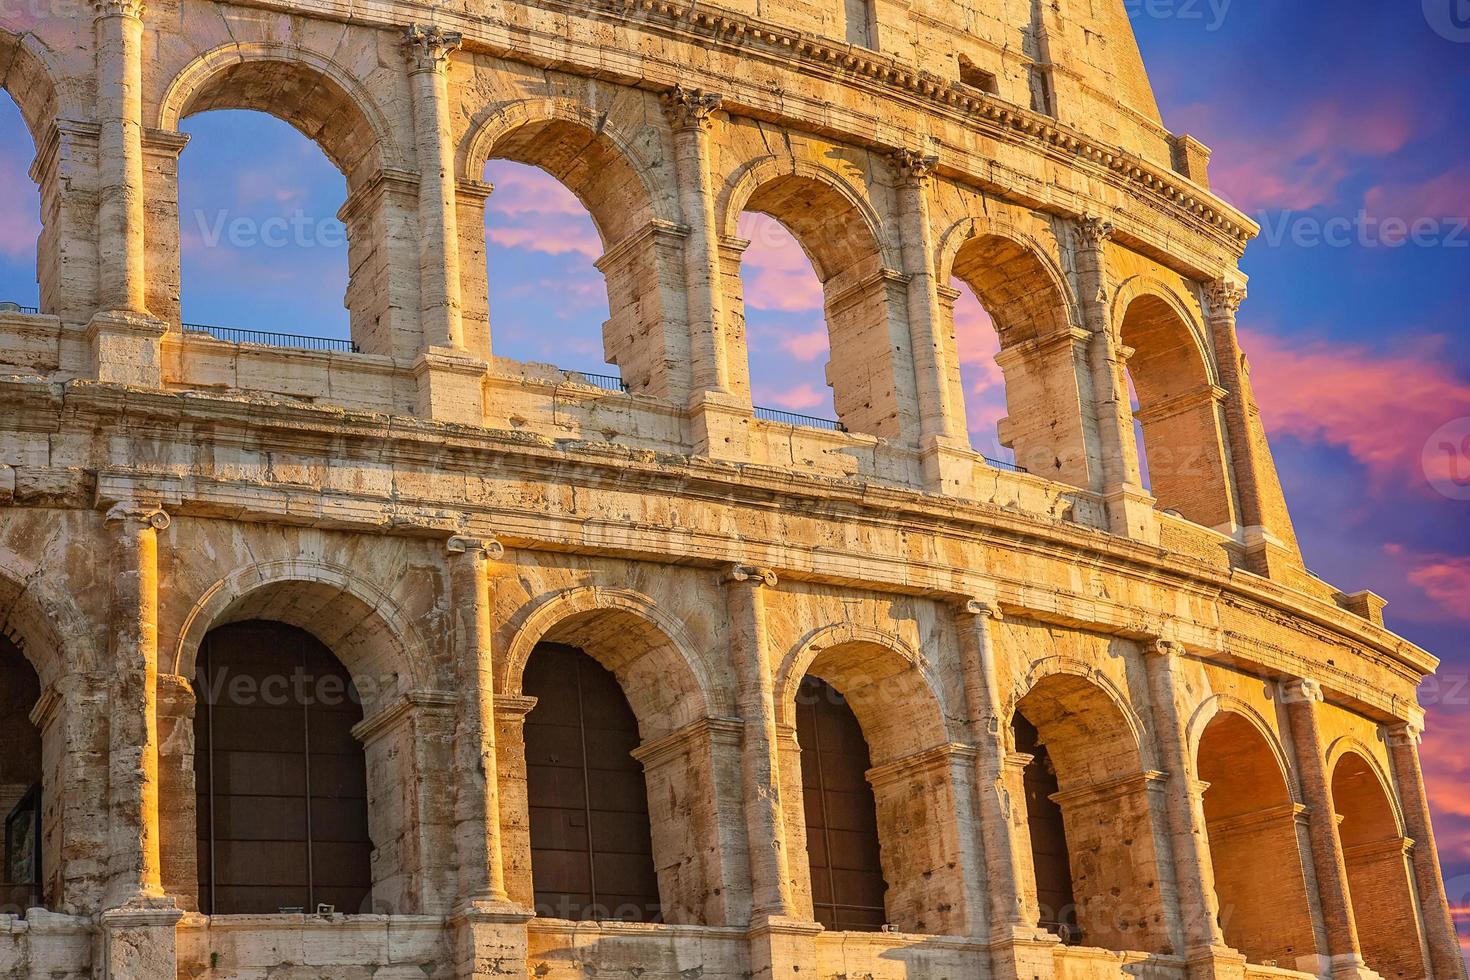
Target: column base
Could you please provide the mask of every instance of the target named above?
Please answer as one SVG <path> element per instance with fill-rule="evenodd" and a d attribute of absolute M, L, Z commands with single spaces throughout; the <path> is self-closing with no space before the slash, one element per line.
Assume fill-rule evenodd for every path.
<path fill-rule="evenodd" d="M 786 917 L 758 915 L 752 922 L 747 934 L 749 942 L 750 976 L 753 980 L 771 980 L 815 973 L 817 960 L 816 938 L 825 931 L 823 926 L 814 922 Z"/>
<path fill-rule="evenodd" d="M 449 917 L 454 961 L 454 977 L 458 980 L 485 980 L 489 978 L 527 978 L 528 935 L 527 923 L 535 916 L 532 911 L 509 903 L 493 902 L 472 902 L 459 908 Z"/>
<path fill-rule="evenodd" d="M 86 336 L 92 355 L 93 375 L 97 381 L 141 387 L 162 388 L 163 374 L 161 341 L 169 325 L 145 314 L 126 311 L 103 311 L 94 315 L 86 329 Z"/>
<path fill-rule="evenodd" d="M 694 455 L 723 460 L 743 461 L 749 459 L 749 432 L 754 413 L 751 403 L 721 391 L 702 391 L 695 396 L 690 407 Z"/>
<path fill-rule="evenodd" d="M 418 386 L 418 415 L 424 418 L 467 425 L 480 426 L 485 425 L 484 386 L 488 365 L 459 351 L 443 348 L 431 348 L 421 354 L 412 367 Z"/>
<path fill-rule="evenodd" d="M 1318 956 L 1315 971 L 1318 976 L 1335 980 L 1383 980 L 1380 974 L 1368 967 L 1359 954 L 1344 954 L 1335 956 Z M 1299 963 L 1297 968 L 1305 972 L 1305 968 Z"/>
<path fill-rule="evenodd" d="M 1246 968 L 1246 957 L 1233 949 L 1222 945 L 1194 951 L 1186 957 L 1186 977 L 1190 980 L 1244 980 Z"/>
<path fill-rule="evenodd" d="M 921 442 L 920 457 L 925 489 L 931 492 L 954 496 L 965 496 L 973 481 L 978 456 L 968 444 L 948 436 L 927 436 Z"/>
<path fill-rule="evenodd" d="M 1061 945 L 1060 938 L 1043 929 L 1012 926 L 1008 929 L 997 929 L 988 947 L 991 964 L 991 973 L 994 980 L 1032 980 L 1037 977 L 1049 977 L 1057 974 L 1056 954 Z"/>
<path fill-rule="evenodd" d="M 1125 486 L 1109 491 L 1103 498 L 1108 521 L 1108 530 L 1114 534 L 1157 546 L 1160 540 L 1155 498 L 1139 488 Z"/>
<path fill-rule="evenodd" d="M 102 912 L 99 918 L 102 968 L 98 975 L 109 980 L 137 980 L 144 977 L 174 977 L 177 973 L 176 926 L 184 914 L 169 900 L 163 900 L 157 904 L 130 904 Z"/>

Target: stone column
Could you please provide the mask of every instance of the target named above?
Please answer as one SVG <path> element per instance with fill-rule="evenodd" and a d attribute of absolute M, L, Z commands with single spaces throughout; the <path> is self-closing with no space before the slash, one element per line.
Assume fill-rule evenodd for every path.
<path fill-rule="evenodd" d="M 789 918 L 792 910 L 788 853 L 781 801 L 779 761 L 771 661 L 767 635 L 764 589 L 777 585 L 774 571 L 736 564 L 725 577 L 733 659 L 737 676 L 737 705 L 744 727 L 742 750 L 742 792 L 746 814 L 746 834 L 753 885 L 752 920 Z"/>
<path fill-rule="evenodd" d="M 1125 376 L 1126 355 L 1120 336 L 1121 324 L 1114 324 L 1108 300 L 1106 245 L 1114 233 L 1114 225 L 1101 218 L 1088 216 L 1075 223 L 1075 237 L 1079 300 L 1088 337 L 1087 362 L 1093 395 L 1090 413 L 1094 416 L 1099 445 L 1099 463 L 1093 488 L 1104 494 L 1111 529 L 1116 533 L 1149 541 L 1158 540 L 1153 498 L 1143 489 L 1131 408 Z"/>
<path fill-rule="evenodd" d="M 414 366 L 419 388 L 419 414 L 429 418 L 475 425 L 484 424 L 482 384 L 486 365 L 467 351 L 463 327 L 455 164 L 448 89 L 450 55 L 460 46 L 461 36 L 432 25 L 413 24 L 407 29 L 404 39 L 408 54 L 419 178 L 418 192 L 419 302 L 423 350 Z"/>
<path fill-rule="evenodd" d="M 1038 926 L 1037 896 L 1024 787 L 1024 771 L 1032 756 L 1009 751 L 998 687 L 998 666 L 991 625 L 1003 617 L 996 605 L 980 600 L 968 600 L 955 604 L 954 615 L 959 638 L 968 723 L 976 746 L 975 778 L 989 901 L 985 909 L 976 909 L 969 927 L 973 935 L 989 937 L 992 971 L 997 978 L 1018 978 L 1047 975 L 1058 939 Z"/>
<path fill-rule="evenodd" d="M 1434 980 L 1466 980 L 1466 969 L 1444 884 L 1419 755 L 1422 727 L 1411 722 L 1389 728 L 1387 735 L 1392 771 L 1404 817 L 1406 835 L 1415 842 L 1411 852 L 1413 879 L 1422 916 Z"/>
<path fill-rule="evenodd" d="M 489 562 L 505 553 L 497 541 L 455 536 L 449 540 L 452 657 L 459 683 L 459 715 L 456 727 L 454 768 L 455 778 L 454 812 L 460 904 L 504 904 L 508 902 L 500 844 L 498 775 L 493 681 L 491 604 Z"/>
<path fill-rule="evenodd" d="M 1206 285 L 1207 313 L 1221 386 L 1225 391 L 1224 414 L 1241 523 L 1244 527 L 1254 570 L 1267 575 L 1283 564 L 1299 568 L 1302 561 L 1293 528 L 1253 396 L 1236 329 L 1237 313 L 1247 294 L 1244 285 L 1221 278 Z"/>
<path fill-rule="evenodd" d="M 1175 642 L 1161 641 L 1144 645 L 1144 665 L 1159 759 L 1168 774 L 1163 789 L 1166 826 L 1178 900 L 1179 927 L 1191 977 L 1242 976 L 1246 959 L 1226 946 L 1219 924 L 1220 912 L 1203 808 L 1203 790 L 1193 771 L 1187 728 L 1186 685 L 1179 672 L 1185 649 Z"/>
<path fill-rule="evenodd" d="M 1319 973 L 1330 973 L 1333 978 L 1358 978 L 1374 976 L 1364 962 L 1352 907 L 1344 853 L 1338 831 L 1338 821 L 1333 803 L 1319 714 L 1325 696 L 1319 683 L 1309 678 L 1282 683 L 1280 690 L 1308 819 L 1312 861 L 1318 892 L 1318 903 L 1326 935 L 1328 963 Z"/>
<path fill-rule="evenodd" d="M 161 385 L 161 337 L 166 326 L 149 315 L 146 297 L 146 228 L 142 109 L 142 45 L 144 4 L 139 0 L 94 0 L 97 86 L 98 162 L 97 260 L 99 273 L 98 309 L 87 329 L 97 380 L 153 387 Z"/>
<path fill-rule="evenodd" d="M 111 569 L 113 584 L 110 619 L 113 677 L 110 693 L 109 786 L 111 875 L 102 922 L 106 977 L 172 976 L 174 972 L 174 926 L 182 914 L 162 888 L 158 791 L 159 759 L 157 704 L 158 660 L 158 582 L 157 533 L 170 525 L 168 515 L 158 508 L 124 503 L 111 508 L 105 521 L 114 534 Z"/>

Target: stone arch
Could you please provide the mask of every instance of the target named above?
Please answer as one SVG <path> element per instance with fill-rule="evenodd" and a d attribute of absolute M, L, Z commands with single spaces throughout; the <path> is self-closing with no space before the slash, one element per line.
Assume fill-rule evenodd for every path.
<path fill-rule="evenodd" d="M 581 648 L 617 676 L 638 718 L 643 740 L 654 740 L 708 717 L 729 717 L 734 711 L 712 682 L 707 665 L 686 628 L 650 598 L 630 589 L 589 586 L 569 589 L 542 597 L 513 619 L 514 631 L 496 675 L 496 690 L 505 696 L 518 695 L 525 666 L 538 643 L 551 642 Z"/>
<path fill-rule="evenodd" d="M 1327 753 L 1332 799 L 1347 873 L 1349 897 L 1364 959 L 1370 969 L 1386 978 L 1409 980 L 1430 975 L 1422 923 L 1415 894 L 1409 852 L 1414 842 L 1405 837 L 1402 815 L 1390 780 L 1369 748 L 1350 736 L 1336 740 Z"/>
<path fill-rule="evenodd" d="M 32 34 L 16 34 L 0 26 L 0 85 L 14 100 L 26 124 L 35 147 L 41 146 L 51 125 L 59 114 L 56 80 L 59 76 L 54 66 L 52 53 Z"/>
<path fill-rule="evenodd" d="M 402 694 L 439 688 L 440 667 L 418 628 L 383 588 L 339 564 L 319 560 L 282 559 L 248 565 L 215 582 L 200 596 L 184 618 L 168 669 L 181 676 L 193 676 L 198 649 L 205 635 L 216 626 L 255 619 L 274 620 L 303 629 L 325 644 L 351 672 L 369 718 Z"/>
<path fill-rule="evenodd" d="M 968 807 L 967 758 L 956 750 L 936 671 L 921 653 L 892 632 L 844 621 L 809 632 L 784 656 L 775 677 L 776 721 L 782 742 L 781 775 L 784 819 L 799 903 L 837 902 L 840 882 L 832 876 L 833 856 L 840 851 L 827 841 L 834 826 L 867 839 L 868 860 L 849 864 L 848 882 L 866 876 L 860 893 L 872 897 L 858 904 L 877 908 L 877 872 L 885 886 L 877 919 L 862 928 L 876 928 L 884 922 L 916 934 L 956 934 L 964 930 L 966 902 L 973 899 L 962 870 L 969 864 L 961 826 Z M 833 757 L 831 747 L 796 736 L 804 723 L 810 735 L 838 720 L 823 703 L 798 702 L 803 692 L 812 697 L 830 696 L 834 690 L 856 724 L 868 757 L 867 790 L 860 789 L 851 770 L 840 778 L 836 798 L 845 809 L 831 810 L 832 787 L 817 775 L 828 768 L 816 760 L 854 756 L 854 745 L 844 744 Z M 850 844 L 849 861 L 864 850 Z M 877 865 L 870 863 L 875 833 Z"/>
<path fill-rule="evenodd" d="M 1230 529 L 1236 522 L 1237 512 L 1233 477 L 1225 432 L 1222 398 L 1216 367 L 1195 314 L 1177 292 L 1152 277 L 1136 277 L 1123 283 L 1114 294 L 1112 321 L 1126 353 L 1126 365 L 1138 398 L 1137 420 L 1141 424 L 1151 490 L 1161 509 L 1178 511 L 1184 518 L 1208 527 Z"/>
<path fill-rule="evenodd" d="M 1024 887 L 1036 888 L 1038 881 L 1060 879 L 1062 899 L 1071 901 L 1072 909 L 1041 909 L 1044 924 L 1081 930 L 1072 940 L 1117 951 L 1138 950 L 1161 952 L 1170 948 L 1165 907 L 1157 887 L 1159 867 L 1153 820 L 1162 786 L 1159 774 L 1150 763 L 1142 724 L 1116 685 L 1088 665 L 1067 657 L 1053 657 L 1035 664 L 1009 704 L 1008 727 L 1026 765 L 1024 795 L 1011 794 L 1012 804 L 1024 807 L 1031 832 L 1035 875 Z M 1040 832 L 1052 827 L 1057 845 L 1042 851 Z"/>
<path fill-rule="evenodd" d="M 1190 724 L 1197 778 L 1204 784 L 1203 812 L 1210 848 L 1221 927 L 1227 943 L 1255 963 L 1273 962 L 1289 968 L 1307 968 L 1316 962 L 1318 939 L 1309 901 L 1303 849 L 1305 842 L 1304 809 L 1294 795 L 1295 784 L 1280 743 L 1262 717 L 1252 707 L 1226 694 L 1209 699 L 1196 713 Z"/>
<path fill-rule="evenodd" d="M 264 112 L 288 122 L 321 147 L 355 189 L 385 167 L 404 168 L 407 164 L 392 138 L 392 128 L 367 86 L 335 60 L 305 48 L 281 42 L 255 41 L 222 45 L 195 58 L 172 79 L 161 98 L 157 116 L 157 129 L 173 132 L 188 115 L 215 109 L 249 109 Z"/>
<path fill-rule="evenodd" d="M 717 225 L 722 231 L 722 264 L 729 312 L 736 336 L 744 336 L 745 308 L 739 273 L 745 243 L 738 237 L 738 219 L 745 210 L 763 214 L 781 224 L 801 246 L 821 283 L 831 356 L 826 375 L 840 424 L 852 431 L 916 444 L 918 419 L 917 383 L 906 321 L 905 279 L 899 273 L 898 251 L 866 193 L 833 168 L 787 156 L 767 156 L 749 162 L 732 174 L 720 191 L 716 203 Z M 748 358 L 736 356 L 742 378 L 748 377 Z"/>
<path fill-rule="evenodd" d="M 1075 295 L 1055 255 L 1036 238 L 1009 221 L 983 216 L 968 216 L 953 223 L 940 235 L 935 251 L 934 263 L 941 284 L 958 277 L 974 290 L 994 320 L 1004 348 L 1028 340 L 1057 333 L 1081 324 Z"/>
<path fill-rule="evenodd" d="M 40 678 L 43 688 L 53 684 L 66 674 L 95 672 L 102 669 L 106 650 L 98 645 L 100 638 L 92 622 L 83 613 L 69 593 L 51 584 L 44 576 L 44 566 L 21 555 L 5 544 L 0 544 L 0 629 L 14 641 Z"/>

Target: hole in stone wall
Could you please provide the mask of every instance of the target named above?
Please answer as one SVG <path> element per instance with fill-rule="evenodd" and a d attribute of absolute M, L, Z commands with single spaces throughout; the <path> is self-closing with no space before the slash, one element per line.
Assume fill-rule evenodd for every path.
<path fill-rule="evenodd" d="M 991 94 L 998 94 L 998 83 L 996 75 L 978 67 L 966 55 L 959 55 L 958 60 L 961 83 Z"/>
<path fill-rule="evenodd" d="M 29 132 L 17 106 L 7 93 L 0 95 L 0 186 L 7 190 L 0 198 L 0 303 L 10 302 L 25 307 L 39 307 L 37 253 L 37 239 L 41 231 L 39 193 L 29 176 L 33 145 Z"/>

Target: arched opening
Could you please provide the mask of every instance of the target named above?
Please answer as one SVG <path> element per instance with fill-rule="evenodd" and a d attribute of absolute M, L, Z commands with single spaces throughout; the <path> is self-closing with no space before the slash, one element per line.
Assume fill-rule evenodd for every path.
<path fill-rule="evenodd" d="M 523 693 L 537 700 L 525 722 L 525 756 L 535 908 L 539 916 L 571 920 L 658 921 L 662 918 L 643 768 L 633 754 L 640 743 L 636 718 L 614 675 L 578 648 L 544 643 L 533 652 L 523 678 Z"/>
<path fill-rule="evenodd" d="M 942 715 L 930 684 L 917 664 L 889 647 L 866 640 L 848 640 L 820 650 L 798 682 L 787 675 L 782 723 L 790 726 L 800 750 L 798 773 L 789 757 L 783 764 L 782 791 L 790 795 L 785 815 L 790 854 L 806 853 L 813 918 L 836 929 L 871 931 L 890 925 L 904 933 L 950 935 L 963 933 L 968 892 L 958 826 L 966 801 Z"/>
<path fill-rule="evenodd" d="M 687 338 L 674 338 L 666 264 L 674 257 L 672 225 L 657 221 L 647 187 L 604 121 L 560 118 L 556 110 L 516 105 L 490 124 L 497 132 L 476 138 L 469 165 L 481 165 L 486 182 L 497 185 L 486 205 L 489 326 L 496 355 L 518 360 L 549 361 L 559 368 L 606 375 L 604 386 L 665 398 L 681 398 L 684 393 L 678 372 L 687 366 Z M 535 116 L 514 126 L 506 120 Z M 521 275 L 529 267 L 535 279 Z"/>
<path fill-rule="evenodd" d="M 1135 417 L 1139 424 L 1141 464 L 1148 475 L 1148 485 L 1161 510 L 1174 511 L 1186 519 L 1208 527 L 1230 530 L 1236 523 L 1219 388 L 1213 383 L 1200 345 L 1180 313 L 1161 297 L 1145 294 L 1132 299 L 1125 310 L 1120 328 L 1122 343 L 1131 350 L 1126 369 L 1136 406 Z"/>
<path fill-rule="evenodd" d="M 797 700 L 797 736 L 801 749 L 802 788 L 806 814 L 806 834 L 814 919 L 828 929 L 848 931 L 879 931 L 887 923 L 884 897 L 887 889 L 882 872 L 875 797 L 866 777 L 872 761 L 858 720 L 840 694 L 825 682 L 809 676 L 802 681 Z"/>
<path fill-rule="evenodd" d="M 1072 674 L 1053 674 L 1042 679 L 1019 702 L 1012 720 L 1016 749 L 1034 755 L 1026 773 L 1028 793 L 1045 794 L 1054 778 L 1057 789 L 1048 798 L 1060 812 L 1060 841 L 1056 812 L 1047 806 L 1030 824 L 1033 829 L 1032 849 L 1036 870 L 1037 904 L 1041 908 L 1043 883 L 1055 904 L 1048 927 L 1067 932 L 1069 942 L 1119 951 L 1164 952 L 1169 944 L 1158 880 L 1150 801 L 1154 778 L 1142 766 L 1138 740 L 1118 703 L 1093 682 Z M 1061 868 L 1065 858 L 1074 912 L 1066 914 L 1067 885 Z"/>
<path fill-rule="evenodd" d="M 1298 809 L 1291 798 L 1280 762 L 1262 732 L 1241 714 L 1221 711 L 1207 725 L 1198 746 L 1198 777 L 1206 786 L 1203 805 L 1223 934 L 1228 945 L 1244 954 L 1251 963 L 1315 969 L 1317 949 L 1300 847 Z"/>
<path fill-rule="evenodd" d="M 1075 357 L 1068 342 L 1047 342 L 1069 337 L 1070 321 L 1067 297 L 1058 278 L 1033 247 L 997 233 L 970 234 L 955 254 L 951 271 L 957 294 L 954 302 L 955 358 L 959 372 L 949 382 L 964 406 L 974 448 L 990 457 L 1014 462 L 1026 471 L 1079 486 L 1088 485 L 1086 442 L 1080 423 L 1082 408 L 1077 392 Z"/>
<path fill-rule="evenodd" d="M 764 214 L 746 212 L 739 217 L 738 234 L 746 244 L 739 265 L 752 400 L 768 420 L 816 425 L 837 418 L 828 372 L 831 349 L 828 330 L 823 320 L 823 287 L 800 244 L 780 222 Z"/>
<path fill-rule="evenodd" d="M 501 812 L 508 891 L 513 899 L 551 917 L 660 921 L 675 924 L 730 924 L 731 881 L 714 841 L 727 831 L 728 814 L 738 807 L 738 786 L 721 782 L 715 760 L 729 742 L 707 704 L 701 668 L 683 634 L 629 592 L 575 589 L 541 604 L 511 639 L 499 690 L 523 694 L 521 710 L 499 716 L 497 749 L 503 790 Z"/>
<path fill-rule="evenodd" d="M 1331 788 L 1347 870 L 1349 890 L 1363 956 L 1370 969 L 1391 980 L 1407 980 L 1428 975 L 1421 928 L 1411 884 L 1412 876 L 1407 853 L 1410 842 L 1403 837 L 1385 784 L 1372 764 L 1363 755 L 1350 751 L 1341 756 L 1333 768 Z"/>
<path fill-rule="evenodd" d="M 347 670 L 321 641 L 304 630 L 278 622 L 251 619 L 215 628 L 204 639 L 197 658 L 194 762 L 200 910 L 206 914 L 312 913 L 324 904 L 346 913 L 372 912 L 372 843 L 369 836 L 366 757 L 352 729 L 363 719 L 362 705 Z"/>
<path fill-rule="evenodd" d="M 900 278 L 887 275 L 876 227 L 855 201 L 833 184 L 812 177 L 790 174 L 766 179 L 749 194 L 728 230 L 736 235 L 744 212 L 762 215 L 776 223 L 800 246 L 821 287 L 822 307 L 830 355 L 825 376 L 831 388 L 835 420 L 772 409 L 759 414 L 770 420 L 826 428 L 838 428 L 891 439 L 909 438 L 916 430 L 915 399 L 900 395 L 900 388 L 911 386 L 912 362 L 908 340 L 899 335 L 904 297 Z M 805 276 L 778 232 L 768 232 L 779 258 L 762 258 L 786 272 L 768 280 L 760 274 L 746 282 L 743 257 L 744 240 L 734 236 L 724 243 L 727 291 L 733 280 L 757 289 L 756 301 L 768 307 L 786 304 L 809 310 L 812 297 L 795 294 L 784 299 L 765 293 L 766 282 L 800 285 Z M 813 323 L 791 335 L 813 365 L 821 359 L 820 324 Z M 805 376 L 787 398 L 810 401 L 814 409 L 826 404 L 816 383 Z M 745 296 L 735 296 L 729 314 L 741 332 L 748 318 Z M 750 385 L 753 392 L 781 389 L 751 372 Z M 745 227 L 765 232 L 771 225 L 747 220 Z"/>
<path fill-rule="evenodd" d="M 3 862 L 0 866 L 0 914 L 24 915 L 27 909 L 43 905 L 48 858 L 45 852 L 43 828 L 43 763 L 41 734 L 30 717 L 41 696 L 39 678 L 18 647 L 8 638 L 0 634 L 0 816 L 3 820 Z"/>
<path fill-rule="evenodd" d="M 1068 942 L 1076 942 L 1081 936 L 1072 881 L 1071 863 L 1062 811 L 1055 798 L 1060 792 L 1055 767 L 1037 729 L 1018 713 L 1013 720 L 1016 752 L 1031 756 L 1025 767 L 1023 780 L 1040 926 Z"/>
<path fill-rule="evenodd" d="M 346 181 L 319 146 L 293 126 L 265 112 L 230 109 L 196 113 L 185 120 L 180 130 L 190 138 L 179 161 L 180 281 L 179 317 L 187 330 L 230 341 L 288 346 L 313 346 L 309 337 L 351 344 L 351 328 L 345 304 L 350 280 L 346 228 L 338 216 L 347 196 Z"/>
<path fill-rule="evenodd" d="M 0 197 L 0 311 L 16 308 L 26 310 L 39 308 L 38 273 L 38 239 L 41 233 L 40 195 L 30 177 L 30 170 L 33 145 L 24 119 L 8 92 L 0 92 L 0 186 L 12 189 Z"/>
<path fill-rule="evenodd" d="M 619 387 L 618 368 L 608 363 L 602 327 L 609 317 L 607 280 L 595 264 L 605 251 L 595 222 L 575 194 L 543 169 L 497 158 L 486 165 L 483 179 L 495 189 L 487 201 L 484 232 L 496 356 L 530 365 L 545 364 L 615 389 Z"/>

